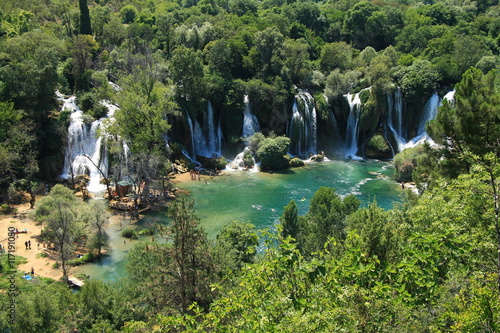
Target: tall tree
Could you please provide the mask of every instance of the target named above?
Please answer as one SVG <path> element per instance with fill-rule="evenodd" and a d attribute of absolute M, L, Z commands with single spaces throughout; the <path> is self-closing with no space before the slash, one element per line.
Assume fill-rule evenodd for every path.
<path fill-rule="evenodd" d="M 87 35 L 92 35 L 91 23 L 87 0 L 79 0 L 80 18 L 80 34 Z"/>
<path fill-rule="evenodd" d="M 287 205 L 284 209 L 283 215 L 279 219 L 282 226 L 281 234 L 283 238 L 287 238 L 289 236 L 296 240 L 298 239 L 299 231 L 299 223 L 298 208 L 296 202 L 292 199 Z"/>
<path fill-rule="evenodd" d="M 78 200 L 71 190 L 59 184 L 52 188 L 49 195 L 41 199 L 34 213 L 36 220 L 44 224 L 44 229 L 43 233 L 48 237 L 50 241 L 54 243 L 59 256 L 63 273 L 63 277 L 67 282 L 69 271 L 69 267 L 66 262 L 74 257 L 74 249 L 75 243 L 81 234 L 82 226 L 78 218 L 78 205 L 80 204 Z"/>
<path fill-rule="evenodd" d="M 471 68 L 463 75 L 462 80 L 456 87 L 455 100 L 453 104 L 445 101 L 436 119 L 428 125 L 428 130 L 434 140 L 443 145 L 446 154 L 451 154 L 463 159 L 471 166 L 470 172 L 482 176 L 489 187 L 488 192 L 492 200 L 490 208 L 493 214 L 493 224 L 495 229 L 497 244 L 497 261 L 498 289 L 500 294 L 500 188 L 499 183 L 500 171 L 500 95 L 495 83 L 497 72 L 492 71 L 485 75 L 479 69 Z"/>
<path fill-rule="evenodd" d="M 182 198 L 175 201 L 169 206 L 168 215 L 172 220 L 170 225 L 164 228 L 160 232 L 167 242 L 157 242 L 139 245 L 129 254 L 128 259 L 131 279 L 141 295 L 137 301 L 143 304 L 137 306 L 150 314 L 165 311 L 172 311 L 172 309 L 186 313 L 194 302 L 203 307 L 207 308 L 213 297 L 209 286 L 213 283 L 212 277 L 214 269 L 209 246 L 206 234 L 198 224 L 200 220 L 194 215 L 193 201 Z M 145 307 L 143 303 L 149 304 Z"/>
<path fill-rule="evenodd" d="M 88 241 L 88 246 L 93 249 L 97 250 L 100 257 L 102 248 L 107 246 L 109 237 L 105 229 L 106 225 L 109 220 L 109 215 L 106 204 L 101 200 L 92 200 L 85 206 L 85 210 L 83 212 L 83 219 L 87 224 L 88 229 L 89 227 L 90 235 Z"/>

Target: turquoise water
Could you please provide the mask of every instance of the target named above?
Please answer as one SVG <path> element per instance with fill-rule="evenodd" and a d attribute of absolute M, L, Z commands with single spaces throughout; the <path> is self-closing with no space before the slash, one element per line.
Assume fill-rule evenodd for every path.
<path fill-rule="evenodd" d="M 344 196 L 354 193 L 365 205 L 376 199 L 379 205 L 386 209 L 392 208 L 392 204 L 399 199 L 400 189 L 393 179 L 393 168 L 391 163 L 371 160 L 369 161 L 333 161 L 309 164 L 304 167 L 291 169 L 284 172 L 271 174 L 240 171 L 228 172 L 217 177 L 202 177 L 200 181 L 188 181 L 178 185 L 191 192 L 191 196 L 195 201 L 195 208 L 197 216 L 201 219 L 201 224 L 210 237 L 216 236 L 223 226 L 233 220 L 251 222 L 259 228 L 274 228 L 285 207 L 291 199 L 295 200 L 299 209 L 299 215 L 307 212 L 310 200 L 317 189 L 322 186 L 333 187 L 339 195 Z"/>
<path fill-rule="evenodd" d="M 175 185 L 190 192 L 190 197 L 195 200 L 196 215 L 201 219 L 201 224 L 211 239 L 215 237 L 223 226 L 234 220 L 251 222 L 258 228 L 267 228 L 274 230 L 284 208 L 292 198 L 296 201 L 301 215 L 307 212 L 310 200 L 317 189 L 322 186 L 335 188 L 337 193 L 342 196 L 353 194 L 359 198 L 364 206 L 376 199 L 379 205 L 386 209 L 391 209 L 394 202 L 399 202 L 400 186 L 393 181 L 393 167 L 389 162 L 371 161 L 333 161 L 310 164 L 304 167 L 291 169 L 284 172 L 272 174 L 261 172 L 230 171 L 216 177 L 201 176 L 201 181 L 186 181 Z M 121 230 L 133 222 L 128 219 L 122 220 L 115 217 L 108 229 L 112 252 L 100 262 L 77 267 L 72 273 L 85 273 L 95 279 L 115 281 L 125 276 L 126 253 L 138 242 L 151 241 L 150 237 L 142 237 L 138 240 L 124 242 L 125 238 L 121 237 Z M 138 224 L 159 223 L 168 223 L 163 212 L 150 215 Z"/>

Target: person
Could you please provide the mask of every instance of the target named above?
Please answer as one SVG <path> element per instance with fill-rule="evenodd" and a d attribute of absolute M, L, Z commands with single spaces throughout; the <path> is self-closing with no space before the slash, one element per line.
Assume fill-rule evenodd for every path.
<path fill-rule="evenodd" d="M 28 247 L 31 251 L 31 240 L 28 240 Z"/>
<path fill-rule="evenodd" d="M 403 181 L 401 184 L 403 190 L 404 188 L 405 190 L 405 185 Z"/>
<path fill-rule="evenodd" d="M 31 267 L 31 276 L 34 277 L 35 272 L 34 274 L 34 269 L 35 268 Z"/>
<path fill-rule="evenodd" d="M 28 243 L 29 242 L 25 241 L 25 245 L 26 251 L 28 248 Z"/>

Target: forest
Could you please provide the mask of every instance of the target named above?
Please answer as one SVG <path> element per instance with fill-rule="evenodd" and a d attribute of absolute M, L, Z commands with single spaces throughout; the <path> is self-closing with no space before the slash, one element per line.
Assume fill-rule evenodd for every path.
<path fill-rule="evenodd" d="M 419 194 L 407 189 L 391 210 L 382 209 L 375 200 L 363 204 L 354 195 L 340 196 L 333 188 L 321 187 L 316 191 L 305 214 L 299 214 L 295 200 L 284 207 L 276 232 L 256 229 L 252 221 L 232 221 L 212 240 L 200 226 L 193 201 L 185 197 L 171 202 L 166 213 L 172 222 L 156 231 L 165 243 L 139 243 L 128 254 L 127 278 L 114 283 L 90 280 L 76 293 L 63 282 L 41 279 L 36 284 L 18 280 L 17 290 L 9 290 L 12 262 L 5 252 L 0 255 L 0 332 L 495 332 L 500 330 L 500 80 L 497 72 L 500 50 L 500 6 L 496 0 L 395 1 L 167 0 L 41 0 L 1 0 L 0 9 L 0 213 L 8 213 L 27 196 L 33 209 L 32 218 L 54 233 L 48 235 L 58 246 L 63 272 L 73 243 L 87 233 L 89 245 L 98 252 L 107 244 L 101 229 L 106 209 L 76 197 L 75 190 L 89 184 L 77 176 L 90 173 L 88 163 L 76 170 L 70 156 L 76 155 L 70 130 L 75 112 L 63 106 L 63 98 L 74 97 L 83 128 L 100 121 L 94 136 L 102 135 L 105 147 L 95 161 L 89 151 L 78 152 L 95 166 L 111 197 L 110 184 L 129 179 L 135 187 L 162 186 L 171 172 L 192 168 L 196 162 L 218 171 L 247 146 L 244 161 L 246 168 L 259 161 L 263 170 L 274 171 L 300 164 L 298 157 L 324 155 L 330 158 L 361 156 L 393 159 L 397 181 L 414 182 Z M 430 98 L 454 90 L 453 101 L 443 98 L 436 116 L 424 129 L 433 142 L 402 150 L 398 144 L 419 136 L 423 108 Z M 310 119 L 293 105 L 305 103 L 312 100 L 317 136 L 306 135 L 307 125 L 295 130 L 293 119 Z M 245 116 L 248 99 L 259 130 L 246 137 Z M 357 131 L 350 137 L 349 126 L 354 94 L 363 106 L 356 114 Z M 401 95 L 403 119 L 392 116 L 389 96 Z M 15 299 L 16 321 L 9 320 L 9 307 Z M 399 118 L 401 132 L 393 127 Z M 72 230 L 63 236 L 57 230 Z"/>

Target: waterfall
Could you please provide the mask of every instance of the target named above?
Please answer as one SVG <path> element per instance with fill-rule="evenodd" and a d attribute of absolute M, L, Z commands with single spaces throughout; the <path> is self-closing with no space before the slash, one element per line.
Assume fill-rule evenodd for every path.
<path fill-rule="evenodd" d="M 332 147 L 334 152 L 340 152 L 344 147 L 344 141 L 341 136 L 340 131 L 338 124 L 338 123 L 334 114 L 331 110 L 329 114 L 329 118 L 331 125 L 331 126 L 333 133 L 333 140 Z"/>
<path fill-rule="evenodd" d="M 346 131 L 345 146 L 345 155 L 349 157 L 355 157 L 358 150 L 357 140 L 358 138 L 358 130 L 359 120 L 361 113 L 362 107 L 360 98 L 358 93 L 353 95 L 351 94 L 344 95 L 346 98 L 349 104 L 350 111 L 347 123 Z"/>
<path fill-rule="evenodd" d="M 186 112 L 186 118 L 188 126 L 190 130 L 191 138 L 191 148 L 193 159 L 194 160 L 196 160 L 196 152 L 195 147 L 196 149 L 195 138 L 195 134 L 193 124 L 190 116 L 188 112 Z"/>
<path fill-rule="evenodd" d="M 203 113 L 203 120 L 201 124 L 197 119 L 194 120 L 194 124 L 188 113 L 186 117 L 191 133 L 192 151 L 194 159 L 198 155 L 208 157 L 221 156 L 221 149 L 222 131 L 220 125 L 220 120 L 217 124 L 217 128 L 215 125 L 215 118 L 212 106 L 209 100 L 208 104 L 207 111 Z"/>
<path fill-rule="evenodd" d="M 433 144 L 433 142 L 426 131 L 426 124 L 431 120 L 435 119 L 438 112 L 438 108 L 442 105 L 442 100 L 437 93 L 434 93 L 429 99 L 424 106 L 419 122 L 416 134 L 415 136 L 407 141 L 403 139 L 405 138 L 395 136 L 398 141 L 398 147 L 399 151 L 416 146 L 417 145 L 426 142 Z M 454 91 L 449 91 L 443 98 L 453 103 Z M 388 123 L 389 127 L 392 125 Z M 399 137 L 401 141 L 398 139 Z"/>
<path fill-rule="evenodd" d="M 90 181 L 87 189 L 91 192 L 100 192 L 104 190 L 105 186 L 99 183 L 102 176 L 98 169 L 101 169 L 106 176 L 108 172 L 108 166 L 107 151 L 103 147 L 102 141 L 103 137 L 97 131 L 102 128 L 104 118 L 94 121 L 89 125 L 85 124 L 83 113 L 76 104 L 76 96 L 65 97 L 56 91 L 57 99 L 63 102 L 62 110 L 67 110 L 71 111 L 71 120 L 68 129 L 68 137 L 67 144 L 65 148 L 65 155 L 63 171 L 60 177 L 68 180 L 71 176 L 71 168 L 75 176 L 85 174 L 89 175 Z M 108 108 L 109 114 L 111 114 L 117 109 L 113 108 Z"/>
<path fill-rule="evenodd" d="M 391 131 L 395 139 L 398 146 L 398 149 L 400 152 L 406 143 L 406 139 L 404 137 L 402 124 L 403 122 L 403 100 L 401 91 L 398 87 L 394 94 L 394 100 L 391 94 L 387 93 L 388 106 L 388 110 L 387 125 Z"/>
<path fill-rule="evenodd" d="M 234 158 L 231 162 L 227 164 L 225 170 L 228 171 L 242 171 L 242 170 L 254 172 L 258 172 L 259 170 L 259 165 L 252 156 L 253 166 L 251 169 L 247 169 L 244 164 L 244 159 L 245 153 L 250 148 L 246 147 L 245 148 L 245 149 Z"/>
<path fill-rule="evenodd" d="M 290 153 L 295 156 L 306 156 L 310 154 L 316 154 L 317 146 L 317 119 L 314 99 L 307 91 L 300 91 L 295 97 L 293 108 L 293 114 L 288 131 L 288 135 L 291 140 L 290 149 Z"/>
<path fill-rule="evenodd" d="M 251 109 L 249 100 L 247 95 L 245 95 L 244 98 L 244 102 L 245 106 L 243 124 L 242 136 L 243 138 L 247 138 L 260 131 L 260 129 L 258 121 L 256 116 L 251 113 Z"/>

